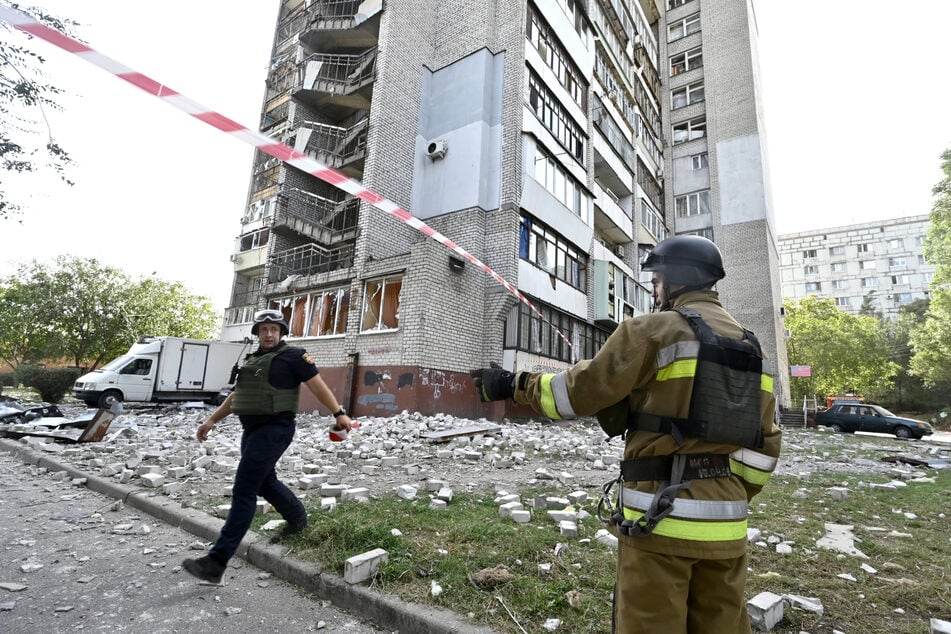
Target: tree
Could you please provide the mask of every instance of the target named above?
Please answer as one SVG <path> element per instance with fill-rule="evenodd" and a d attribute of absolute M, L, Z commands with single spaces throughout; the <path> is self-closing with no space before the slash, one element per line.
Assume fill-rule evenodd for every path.
<path fill-rule="evenodd" d="M 14 369 L 23 364 L 36 363 L 45 357 L 52 344 L 51 332 L 47 325 L 36 317 L 36 309 L 40 302 L 37 293 L 40 289 L 34 286 L 23 283 L 15 277 L 0 284 L 0 360 Z"/>
<path fill-rule="evenodd" d="M 17 274 L 0 284 L 0 296 L 22 298 L 11 311 L 23 316 L 9 327 L 0 326 L 0 353 L 10 366 L 36 359 L 56 360 L 69 359 L 75 366 L 93 368 L 123 353 L 143 334 L 207 339 L 213 336 L 218 324 L 216 315 L 208 299 L 192 294 L 181 284 L 152 279 L 132 280 L 121 270 L 103 265 L 94 259 L 82 259 L 72 256 L 59 256 L 52 267 L 35 262 L 19 267 Z M 23 331 L 30 325 L 38 334 L 24 342 Z M 6 308 L 0 308 L 0 315 L 5 314 Z"/>
<path fill-rule="evenodd" d="M 785 323 L 791 334 L 787 342 L 788 359 L 791 364 L 811 366 L 811 377 L 794 377 L 792 381 L 793 398 L 817 394 L 824 396 L 852 392 L 870 395 L 880 393 L 886 389 L 891 379 L 899 370 L 899 366 L 888 358 L 887 338 L 879 320 L 873 316 L 851 315 L 839 310 L 832 299 L 811 295 L 799 301 L 785 300 Z"/>
<path fill-rule="evenodd" d="M 930 302 L 923 325 L 912 333 L 910 340 L 914 353 L 910 363 L 911 372 L 924 380 L 925 384 L 930 386 L 951 382 L 951 150 L 946 150 L 942 155 L 942 168 L 945 178 L 934 187 L 933 193 L 936 197 L 930 216 L 930 225 L 924 248 L 926 260 L 937 267 L 930 288 Z"/>
<path fill-rule="evenodd" d="M 66 178 L 66 169 L 72 159 L 55 140 L 46 118 L 45 109 L 60 109 L 55 99 L 63 91 L 45 80 L 40 68 L 46 60 L 27 45 L 31 37 L 0 21 L 0 30 L 7 32 L 0 39 L 0 170 L 15 173 L 33 172 L 43 169 L 51 169 L 68 185 L 74 184 Z M 77 23 L 60 19 L 37 10 L 22 8 L 12 5 L 49 26 L 66 33 Z M 0 219 L 8 218 L 21 208 L 0 189 Z"/>
<path fill-rule="evenodd" d="M 949 384 L 926 387 L 922 379 L 910 373 L 910 362 L 912 355 L 912 349 L 909 342 L 913 334 L 925 320 L 930 303 L 928 299 L 919 299 L 900 307 L 897 319 L 882 321 L 888 343 L 889 358 L 899 365 L 900 369 L 889 388 L 878 397 L 881 404 L 899 411 L 922 411 L 938 408 L 947 403 L 946 395 Z"/>

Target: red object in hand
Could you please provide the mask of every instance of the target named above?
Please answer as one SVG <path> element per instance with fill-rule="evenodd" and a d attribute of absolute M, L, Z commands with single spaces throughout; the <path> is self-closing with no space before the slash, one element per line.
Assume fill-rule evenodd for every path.
<path fill-rule="evenodd" d="M 346 428 L 338 429 L 336 428 L 336 424 L 333 424 L 328 431 L 330 440 L 334 442 L 342 442 L 348 437 L 349 433 Z M 352 429 L 357 429 L 360 424 L 356 421 L 352 421 Z"/>

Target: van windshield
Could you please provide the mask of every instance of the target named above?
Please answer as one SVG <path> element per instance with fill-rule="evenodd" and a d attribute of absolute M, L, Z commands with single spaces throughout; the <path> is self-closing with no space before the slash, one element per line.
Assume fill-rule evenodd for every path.
<path fill-rule="evenodd" d="M 107 371 L 116 371 L 127 363 L 132 357 L 129 355 L 123 355 L 106 364 L 101 367 L 100 370 Z"/>

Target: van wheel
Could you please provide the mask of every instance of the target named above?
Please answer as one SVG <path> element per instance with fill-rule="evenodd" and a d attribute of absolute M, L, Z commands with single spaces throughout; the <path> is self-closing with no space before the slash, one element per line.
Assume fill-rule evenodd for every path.
<path fill-rule="evenodd" d="M 843 433 L 843 428 L 840 424 L 836 423 L 830 426 L 831 430 L 835 433 Z"/>
<path fill-rule="evenodd" d="M 894 432 L 895 436 L 899 439 L 907 439 L 911 437 L 911 432 L 908 428 L 903 426 L 898 426 Z"/>
<path fill-rule="evenodd" d="M 122 397 L 121 393 L 115 390 L 110 390 L 103 393 L 98 400 L 98 405 L 100 408 L 107 409 L 111 408 L 113 405 L 122 401 Z"/>

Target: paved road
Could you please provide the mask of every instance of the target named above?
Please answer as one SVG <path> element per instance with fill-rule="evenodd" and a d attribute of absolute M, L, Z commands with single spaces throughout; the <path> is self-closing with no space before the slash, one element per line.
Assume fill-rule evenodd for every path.
<path fill-rule="evenodd" d="M 305 596 L 301 590 L 235 558 L 220 585 L 203 585 L 180 569 L 181 559 L 200 555 L 206 546 L 188 533 L 161 523 L 148 515 L 70 482 L 53 476 L 0 451 L 0 632 L 35 633 L 86 631 L 169 633 L 238 633 L 330 631 L 362 634 L 382 631 L 322 601 Z"/>

